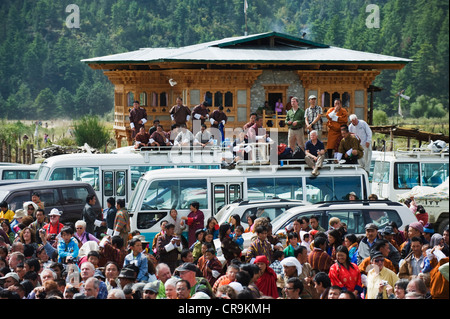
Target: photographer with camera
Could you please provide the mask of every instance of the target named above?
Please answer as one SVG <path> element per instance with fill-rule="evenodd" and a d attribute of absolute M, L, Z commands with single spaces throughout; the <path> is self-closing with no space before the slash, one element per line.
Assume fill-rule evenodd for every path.
<path fill-rule="evenodd" d="M 63 224 L 59 222 L 62 211 L 60 211 L 56 208 L 53 208 L 48 215 L 50 219 L 50 223 L 46 224 L 43 228 L 46 232 L 47 241 L 54 247 L 56 247 L 57 243 L 56 237 L 59 235 L 64 226 Z"/>

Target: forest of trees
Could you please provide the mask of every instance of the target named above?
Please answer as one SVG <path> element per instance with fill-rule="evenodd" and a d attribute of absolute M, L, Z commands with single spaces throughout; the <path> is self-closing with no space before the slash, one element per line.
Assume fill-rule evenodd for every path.
<path fill-rule="evenodd" d="M 0 0 L 0 119 L 34 119 L 75 118 L 88 114 L 108 115 L 113 109 L 113 87 L 101 71 L 94 71 L 80 61 L 82 59 L 136 50 L 143 47 L 177 47 L 245 34 L 243 0 L 12 0 Z M 383 71 L 374 84 L 385 89 L 375 95 L 375 107 L 391 116 L 397 112 L 398 100 L 394 94 L 403 88 L 411 100 L 402 102 L 403 112 L 413 116 L 426 114 L 419 108 L 427 108 L 429 116 L 444 116 L 449 110 L 449 0 L 379 0 L 375 1 L 357 0 L 248 0 L 248 34 L 276 31 L 300 37 L 306 31 L 306 39 L 339 47 L 414 59 L 415 60 L 400 71 L 389 70 Z M 380 28 L 368 28 L 365 21 L 371 12 L 366 12 L 366 7 L 374 2 L 379 8 Z M 68 28 L 66 20 L 71 13 L 65 11 L 69 4 L 77 4 L 80 15 L 80 28 Z"/>

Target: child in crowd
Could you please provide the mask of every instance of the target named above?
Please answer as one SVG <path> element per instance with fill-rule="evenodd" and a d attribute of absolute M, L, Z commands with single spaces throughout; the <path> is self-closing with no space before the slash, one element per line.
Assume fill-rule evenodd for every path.
<path fill-rule="evenodd" d="M 307 252 L 310 253 L 311 251 L 311 238 L 310 233 L 305 231 L 302 231 L 300 232 L 301 236 L 301 245 L 306 247 L 307 248 Z"/>
<path fill-rule="evenodd" d="M 61 239 L 58 245 L 58 262 L 63 263 L 67 263 L 71 259 L 75 262 L 78 256 L 79 252 L 78 242 L 73 236 L 74 232 L 72 228 L 68 226 L 64 226 L 61 231 Z"/>
<path fill-rule="evenodd" d="M 202 245 L 204 241 L 204 237 L 205 231 L 204 229 L 198 229 L 197 231 L 196 229 L 195 235 L 197 239 L 195 243 L 188 249 L 191 250 L 193 255 L 194 261 L 197 261 L 203 254 L 202 249 Z"/>
<path fill-rule="evenodd" d="M 242 251 L 244 249 L 243 244 L 244 244 L 244 240 L 242 234 L 244 233 L 244 229 L 242 225 L 237 225 L 239 226 L 236 226 L 234 234 L 232 234 L 232 240 L 237 243 L 239 247 Z"/>
<path fill-rule="evenodd" d="M 219 277 L 221 274 L 222 269 L 222 265 L 220 261 L 218 259 L 215 254 L 215 250 L 212 248 L 208 248 L 205 253 L 205 256 L 206 264 L 203 270 L 203 274 L 206 279 L 207 279 L 211 286 L 213 286 L 215 282 Z"/>
<path fill-rule="evenodd" d="M 300 246 L 299 242 L 298 244 L 299 239 L 299 235 L 295 232 L 291 232 L 288 236 L 288 241 L 289 245 L 283 250 L 285 257 L 294 257 L 294 250 L 295 248 Z"/>
<path fill-rule="evenodd" d="M 143 248 L 141 240 L 135 237 L 129 241 L 129 247 L 131 251 L 125 258 L 123 267 L 132 264 L 136 266 L 139 270 L 136 281 L 148 281 L 149 276 L 148 271 L 148 261 L 147 257 L 143 253 Z"/>

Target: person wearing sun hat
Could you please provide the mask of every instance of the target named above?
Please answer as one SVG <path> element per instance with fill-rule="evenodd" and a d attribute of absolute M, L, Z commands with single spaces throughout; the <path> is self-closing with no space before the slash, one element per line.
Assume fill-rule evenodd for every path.
<path fill-rule="evenodd" d="M 46 231 L 48 241 L 52 244 L 56 241 L 56 237 L 61 231 L 64 226 L 63 224 L 59 222 L 62 211 L 60 211 L 56 208 L 53 208 L 48 215 L 50 219 L 50 222 L 42 228 Z"/>
<path fill-rule="evenodd" d="M 21 223 L 23 217 L 27 216 L 26 212 L 22 209 L 19 209 L 15 211 L 14 219 L 13 220 L 10 224 L 11 229 L 15 232 L 16 234 L 19 229 L 17 225 Z"/>

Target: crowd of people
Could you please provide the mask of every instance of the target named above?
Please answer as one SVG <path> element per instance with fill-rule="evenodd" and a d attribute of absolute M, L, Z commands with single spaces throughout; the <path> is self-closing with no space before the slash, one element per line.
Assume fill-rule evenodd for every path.
<path fill-rule="evenodd" d="M 372 132 L 368 124 L 354 114 L 349 115 L 339 99 L 334 100 L 334 105 L 327 110 L 326 114 L 327 140 L 326 145 L 321 141 L 323 132 L 323 110 L 321 106 L 316 105 L 317 97 L 313 95 L 308 97 L 309 105 L 305 110 L 299 106 L 299 99 L 295 97 L 290 97 L 289 108 L 285 110 L 280 100 L 274 107 L 278 108 L 277 115 L 286 112 L 286 118 L 284 122 L 288 129 L 287 144 L 277 145 L 278 160 L 297 159 L 304 159 L 312 169 L 312 175 L 319 176 L 319 171 L 326 157 L 340 163 L 351 164 L 359 164 L 369 173 L 372 149 Z M 133 107 L 130 111 L 130 125 L 135 149 L 146 147 L 192 147 L 203 148 L 221 144 L 226 140 L 225 128 L 228 118 L 222 106 L 210 113 L 207 101 L 203 102 L 192 109 L 184 105 L 181 97 L 178 97 L 174 106 L 169 111 L 172 122 L 169 132 L 164 130 L 158 119 L 153 120 L 153 125 L 147 133 L 145 126 L 147 119 L 145 108 L 141 107 L 139 101 L 134 101 Z M 235 163 L 236 161 L 249 159 L 252 143 L 273 142 L 264 126 L 263 117 L 256 112 L 250 114 L 249 122 L 242 127 L 242 133 L 229 142 L 229 146 L 233 145 L 233 159 L 227 162 Z M 187 128 L 191 122 L 192 131 Z M 305 134 L 309 139 L 305 143 Z"/>
<path fill-rule="evenodd" d="M 347 233 L 345 225 L 336 217 L 329 219 L 329 229 L 320 228 L 318 216 L 302 217 L 286 227 L 287 239 L 273 235 L 270 219 L 250 215 L 247 219 L 248 228 L 244 228 L 239 215 L 232 215 L 228 221 L 220 225 L 213 216 L 206 220 L 198 202 L 191 202 L 188 216 L 180 217 L 174 208 L 160 224 L 161 230 L 150 243 L 137 231 L 131 232 L 129 216 L 122 200 L 108 199 L 108 207 L 101 216 L 89 216 L 96 197 L 88 196 L 82 218 L 74 224 L 60 224 L 61 212 L 53 208 L 47 221 L 38 194 L 34 194 L 35 200 L 24 202 L 24 209 L 11 212 L 1 202 L 0 257 L 0 299 L 253 299 L 267 298 L 272 299 L 449 299 L 448 275 L 449 231 L 447 226 L 442 235 L 434 232 L 431 224 L 426 224 L 418 212 L 418 221 L 410 224 L 405 231 L 400 231 L 394 221 L 381 229 L 374 223 L 367 224 L 363 238 Z M 244 247 L 244 233 L 251 238 L 250 246 Z"/>
<path fill-rule="evenodd" d="M 73 223 L 61 224 L 60 219 L 63 212 L 53 208 L 47 217 L 38 194 L 33 194 L 31 200 L 24 202 L 23 209 L 12 212 L 6 202 L 0 203 L 0 299 L 261 299 L 449 299 L 448 275 L 449 231 L 447 226 L 442 235 L 434 232 L 425 212 L 411 200 L 406 203 L 418 218 L 401 232 L 393 221 L 380 230 L 375 222 L 365 225 L 365 236 L 361 237 L 347 232 L 346 226 L 336 217 L 329 219 L 329 229 L 321 228 L 318 216 L 302 217 L 286 227 L 286 238 L 274 236 L 269 218 L 250 215 L 244 228 L 239 215 L 233 215 L 228 222 L 219 225 L 213 216 L 206 220 L 198 202 L 190 202 L 190 214 L 181 217 L 175 208 L 160 222 L 161 230 L 150 243 L 139 231 L 131 231 L 129 216 L 123 199 L 109 198 L 102 215 L 97 215 L 93 208 L 97 197 L 88 195 L 80 220 Z M 334 101 L 334 106 L 327 111 L 328 140 L 326 148 L 322 142 L 322 108 L 316 105 L 317 98 L 312 95 L 308 100 L 310 105 L 305 111 L 298 107 L 299 98 L 293 97 L 286 115 L 288 130 L 288 145 L 278 145 L 279 158 L 293 158 L 295 153 L 302 153 L 306 163 L 312 168 L 311 174 L 317 176 L 326 156 L 345 163 L 360 164 L 366 169 L 370 162 L 371 134 L 366 123 L 353 114 L 349 117 L 340 100 Z M 221 106 L 210 115 L 205 102 L 190 110 L 179 97 L 169 113 L 173 121 L 172 134 L 165 132 L 157 119 L 148 133 L 145 129 L 146 117 L 145 111 L 136 100 L 130 114 L 130 122 L 136 147 L 169 146 L 173 145 L 205 147 L 216 143 L 206 123 L 219 132 L 222 139 L 227 117 Z M 233 145 L 270 140 L 263 127 L 263 118 L 254 112 Z M 194 135 L 185 125 L 191 118 L 200 121 L 200 130 Z M 245 147 L 235 152 L 235 157 L 247 159 Z M 245 246 L 245 236 L 252 237 L 249 246 Z M 309 138 L 304 142 L 305 132 Z"/>

